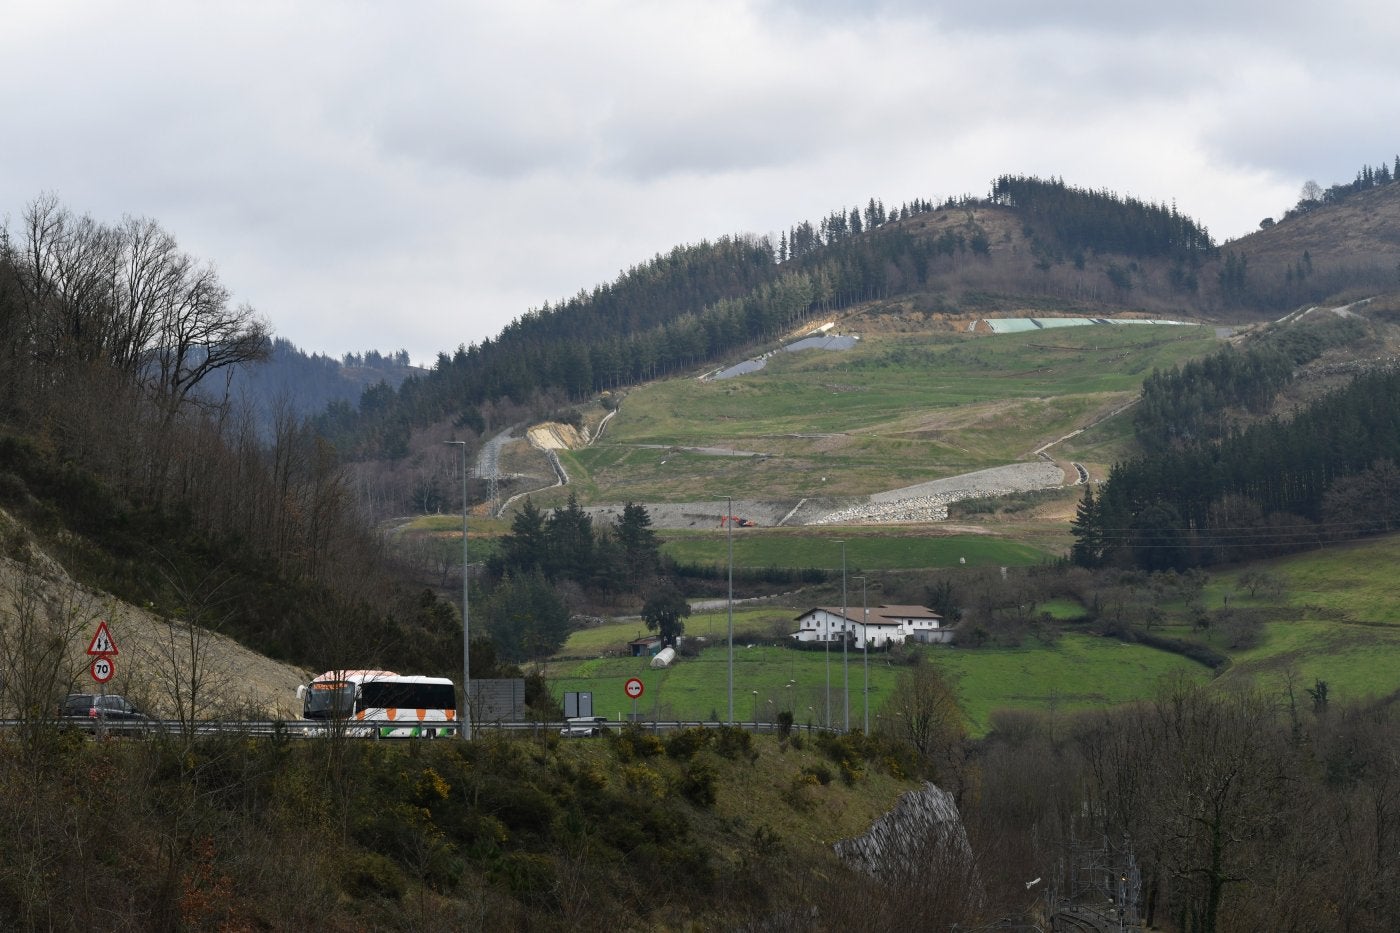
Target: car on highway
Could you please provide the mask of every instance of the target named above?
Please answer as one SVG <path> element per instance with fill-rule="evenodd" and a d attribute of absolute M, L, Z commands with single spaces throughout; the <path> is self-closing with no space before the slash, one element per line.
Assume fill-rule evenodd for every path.
<path fill-rule="evenodd" d="M 566 724 L 560 731 L 561 737 L 595 737 L 603 734 L 606 728 L 607 717 L 577 717 L 566 720 Z"/>
<path fill-rule="evenodd" d="M 103 723 L 128 726 L 151 722 L 151 717 L 120 695 L 78 693 L 68 695 L 59 706 L 58 714 L 61 719 L 67 722 Z"/>

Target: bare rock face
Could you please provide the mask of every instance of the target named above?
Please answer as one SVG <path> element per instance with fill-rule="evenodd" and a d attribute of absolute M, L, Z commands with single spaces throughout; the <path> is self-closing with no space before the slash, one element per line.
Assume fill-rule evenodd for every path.
<path fill-rule="evenodd" d="M 894 884 L 930 872 L 965 874 L 972 866 L 972 852 L 960 815 L 951 795 L 930 782 L 920 789 L 904 794 L 890 812 L 876 820 L 865 834 L 856 838 L 838 841 L 833 848 L 838 857 L 856 869 Z"/>

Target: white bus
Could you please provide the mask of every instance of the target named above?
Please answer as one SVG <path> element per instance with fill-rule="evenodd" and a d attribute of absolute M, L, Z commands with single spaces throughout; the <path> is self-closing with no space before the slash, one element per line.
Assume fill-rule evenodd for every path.
<path fill-rule="evenodd" d="M 454 736 L 460 727 L 457 717 L 455 686 L 449 678 L 400 675 L 394 672 L 378 670 L 343 670 L 324 672 L 307 685 L 299 685 L 297 695 L 303 704 L 303 718 L 309 720 L 341 720 L 364 724 L 365 728 L 352 727 L 355 734 L 376 735 L 381 738 Z"/>

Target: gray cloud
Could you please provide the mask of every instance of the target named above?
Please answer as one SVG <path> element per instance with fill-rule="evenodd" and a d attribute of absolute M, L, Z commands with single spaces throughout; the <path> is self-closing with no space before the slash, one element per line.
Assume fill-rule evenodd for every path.
<path fill-rule="evenodd" d="M 165 0 L 10 3 L 0 43 L 0 112 L 5 114 L 0 213 L 15 215 L 39 192 L 55 190 L 72 208 L 112 220 L 127 212 L 155 217 L 191 251 L 216 261 L 227 284 L 306 350 L 408 349 L 417 360 L 493 334 L 526 309 L 576 293 L 679 243 L 743 231 L 767 233 L 864 201 L 979 193 L 1002 171 L 1061 175 L 1072 182 L 1177 203 L 1221 236 L 1238 235 L 1291 204 L 1306 177 L 1329 185 L 1392 153 L 1400 16 L 1390 5 L 1350 1 L 1323 10 L 1295 3 L 1071 4 L 804 3 L 757 0 L 698 2 L 421 2 L 409 6 L 324 0 L 209 6 Z"/>

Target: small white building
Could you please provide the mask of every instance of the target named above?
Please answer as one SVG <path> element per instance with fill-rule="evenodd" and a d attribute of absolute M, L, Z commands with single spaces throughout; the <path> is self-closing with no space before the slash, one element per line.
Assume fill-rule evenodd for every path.
<path fill-rule="evenodd" d="M 943 616 L 925 607 L 880 605 L 866 610 L 861 607 L 847 607 L 843 616 L 841 607 L 813 607 L 797 617 L 798 630 L 791 637 L 798 642 L 839 642 L 848 638 L 850 646 L 859 649 L 884 647 L 909 641 L 928 643 L 947 643 L 952 641 L 953 631 L 943 626 Z"/>

